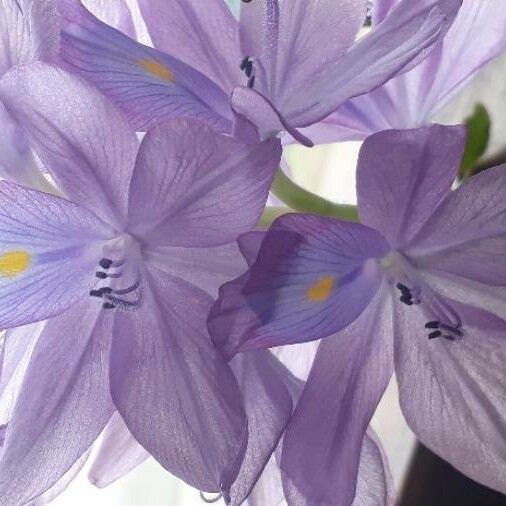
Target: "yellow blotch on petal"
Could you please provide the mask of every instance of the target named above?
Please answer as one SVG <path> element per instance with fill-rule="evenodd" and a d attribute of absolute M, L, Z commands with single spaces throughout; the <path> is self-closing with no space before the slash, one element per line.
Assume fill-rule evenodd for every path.
<path fill-rule="evenodd" d="M 336 283 L 336 279 L 331 276 L 326 276 L 321 278 L 314 284 L 307 289 L 305 293 L 306 298 L 314 302 L 325 302 L 328 298 L 335 287 Z"/>
<path fill-rule="evenodd" d="M 0 255 L 0 275 L 9 278 L 13 278 L 27 270 L 31 263 L 31 255 L 25 251 L 20 250 L 18 251 L 8 251 Z"/>
<path fill-rule="evenodd" d="M 165 81 L 170 82 L 174 81 L 174 75 L 167 67 L 160 63 L 154 60 L 150 59 L 142 59 L 138 60 L 138 64 L 146 71 L 151 74 Z"/>

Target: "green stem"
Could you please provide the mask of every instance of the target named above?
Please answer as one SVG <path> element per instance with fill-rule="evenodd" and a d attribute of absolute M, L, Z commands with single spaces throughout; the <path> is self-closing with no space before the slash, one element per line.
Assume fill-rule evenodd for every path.
<path fill-rule="evenodd" d="M 311 192 L 304 189 L 292 181 L 282 170 L 278 170 L 271 189 L 272 193 L 294 211 L 334 217 L 345 220 L 359 222 L 357 207 L 352 205 L 335 204 Z"/>
<path fill-rule="evenodd" d="M 287 207 L 266 207 L 262 215 L 258 224 L 259 228 L 269 228 L 276 219 L 281 216 L 288 213 L 293 212 L 293 210 Z"/>

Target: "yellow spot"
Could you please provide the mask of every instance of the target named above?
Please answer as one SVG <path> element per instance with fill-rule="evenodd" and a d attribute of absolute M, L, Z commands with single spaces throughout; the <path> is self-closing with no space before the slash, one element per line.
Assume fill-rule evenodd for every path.
<path fill-rule="evenodd" d="M 0 275 L 9 278 L 13 278 L 22 273 L 28 268 L 31 262 L 31 258 L 30 254 L 25 251 L 8 251 L 0 256 Z"/>
<path fill-rule="evenodd" d="M 142 59 L 138 61 L 139 65 L 146 71 L 151 74 L 165 81 L 170 82 L 174 81 L 174 74 L 166 67 L 162 64 L 154 60 L 150 59 Z"/>
<path fill-rule="evenodd" d="M 305 293 L 306 298 L 314 302 L 324 302 L 327 300 L 335 286 L 336 282 L 335 278 L 331 276 L 326 276 L 321 278 L 313 285 L 308 288 Z"/>

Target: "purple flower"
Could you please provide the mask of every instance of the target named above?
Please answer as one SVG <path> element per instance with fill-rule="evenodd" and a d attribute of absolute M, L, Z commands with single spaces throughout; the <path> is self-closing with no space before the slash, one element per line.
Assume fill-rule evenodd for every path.
<path fill-rule="evenodd" d="M 366 95 L 354 98 L 347 102 L 336 112 L 303 133 L 318 142 L 331 142 L 347 140 L 360 140 L 378 131 L 396 128 L 415 128 L 432 123 L 436 114 L 482 69 L 485 64 L 502 53 L 506 48 L 506 13 L 502 0 L 464 0 L 455 20 L 447 34 L 426 59 L 411 71 L 396 77 L 387 83 Z M 380 0 L 375 3 L 373 24 L 380 26 L 384 18 L 399 1 Z"/>
<path fill-rule="evenodd" d="M 351 97 L 366 93 L 417 62 L 443 37 L 460 7 L 462 0 L 404 0 L 367 36 L 355 43 L 356 35 L 365 18 L 367 1 L 326 0 L 321 2 L 261 0 L 242 3 L 240 24 L 236 21 L 223 0 L 141 0 L 140 5 L 156 49 L 144 46 L 103 24 L 88 13 L 77 0 L 62 0 L 62 10 L 65 21 L 62 38 L 61 56 L 69 67 L 93 83 L 117 102 L 128 114 L 137 129 L 146 129 L 164 119 L 175 116 L 195 117 L 205 121 L 220 131 L 229 132 L 235 127 L 237 135 L 244 135 L 248 128 L 234 117 L 234 111 L 249 119 L 264 138 L 286 130 L 298 141 L 311 145 L 311 141 L 296 131 L 326 117 Z"/>
<path fill-rule="evenodd" d="M 267 233 L 255 262 L 245 275 L 223 286 L 209 322 L 213 337 L 230 357 L 238 351 L 322 339 L 307 384 L 284 438 L 281 468 L 295 485 L 316 504 L 349 504 L 353 498 L 360 446 L 367 426 L 394 369 L 399 383 L 401 408 L 408 422 L 422 442 L 472 478 L 494 489 L 506 492 L 506 409 L 505 396 L 506 324 L 504 308 L 506 300 L 506 169 L 500 166 L 477 175 L 451 191 L 464 148 L 465 128 L 433 126 L 414 130 L 380 132 L 365 140 L 358 163 L 358 202 L 362 225 L 322 217 L 296 214 L 280 217 Z"/>
<path fill-rule="evenodd" d="M 24 504 L 56 484 L 57 489 L 78 470 L 88 450 L 117 410 L 135 439 L 169 471 L 202 490 L 240 495 L 248 492 L 277 442 L 292 408 L 280 364 L 262 351 L 228 365 L 212 345 L 205 325 L 217 284 L 238 270 L 234 241 L 238 234 L 255 226 L 262 211 L 282 149 L 278 140 L 247 146 L 191 120 L 172 121 L 148 132 L 140 146 L 134 131 L 102 95 L 73 76 L 43 64 L 33 64 L 8 73 L 0 83 L 0 97 L 11 115 L 24 127 L 39 156 L 66 198 L 60 198 L 5 181 L 0 182 L 0 298 L 0 328 L 12 328 L 48 319 L 36 338 L 27 337 L 33 347 L 23 368 L 23 382 L 10 411 L 0 463 L 0 494 L 3 506 Z M 249 390 L 257 388 L 254 376 L 271 375 L 273 387 L 281 377 L 278 390 L 251 397 Z M 272 408 L 273 413 L 265 429 L 252 421 L 247 432 L 246 414 Z M 21 351 L 8 334 L 5 351 L 7 357 Z M 7 369 L 17 369 L 15 360 L 7 360 Z M 245 458 L 251 465 L 242 469 Z M 267 443 L 258 435 L 266 433 Z"/>
<path fill-rule="evenodd" d="M 56 7 L 54 2 L 50 0 L 39 1 L 27 0 L 1 0 L 0 6 L 0 81 L 5 73 L 14 66 L 40 60 L 50 61 L 56 58 L 59 45 L 59 26 L 56 19 Z M 30 186 L 45 188 L 45 181 L 38 168 L 33 157 L 29 144 L 20 127 L 10 116 L 1 102 L 0 103 L 0 173 L 1 178 L 17 181 Z"/>

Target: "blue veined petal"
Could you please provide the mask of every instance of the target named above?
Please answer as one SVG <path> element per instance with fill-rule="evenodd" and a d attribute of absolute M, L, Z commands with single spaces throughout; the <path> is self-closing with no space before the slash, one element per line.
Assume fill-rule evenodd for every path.
<path fill-rule="evenodd" d="M 8 328 L 42 320 L 60 313 L 89 294 L 101 253 L 101 244 L 114 236 L 113 230 L 89 211 L 61 198 L 21 187 L 4 181 L 0 183 L 0 298 L 2 302 L 0 309 L 0 328 Z"/>
<path fill-rule="evenodd" d="M 380 258 L 388 252 L 389 248 L 382 236 L 368 227 L 310 215 L 291 214 L 281 217 L 274 223 L 263 242 L 257 259 L 247 273 L 222 287 L 219 299 L 211 311 L 209 326 L 214 340 L 230 357 L 238 351 L 311 341 L 331 335 L 354 321 L 372 299 L 381 282 L 381 274 L 374 259 Z"/>
<path fill-rule="evenodd" d="M 133 124 L 138 130 L 146 130 L 156 123 L 172 117 L 193 117 L 204 121 L 220 131 L 229 131 L 231 127 L 232 112 L 230 108 L 228 95 L 215 83 L 196 70 L 171 56 L 138 43 L 100 21 L 91 14 L 78 2 L 70 2 L 64 9 L 64 28 L 62 34 L 62 58 L 70 68 L 91 82 L 109 96 L 128 113 Z"/>

